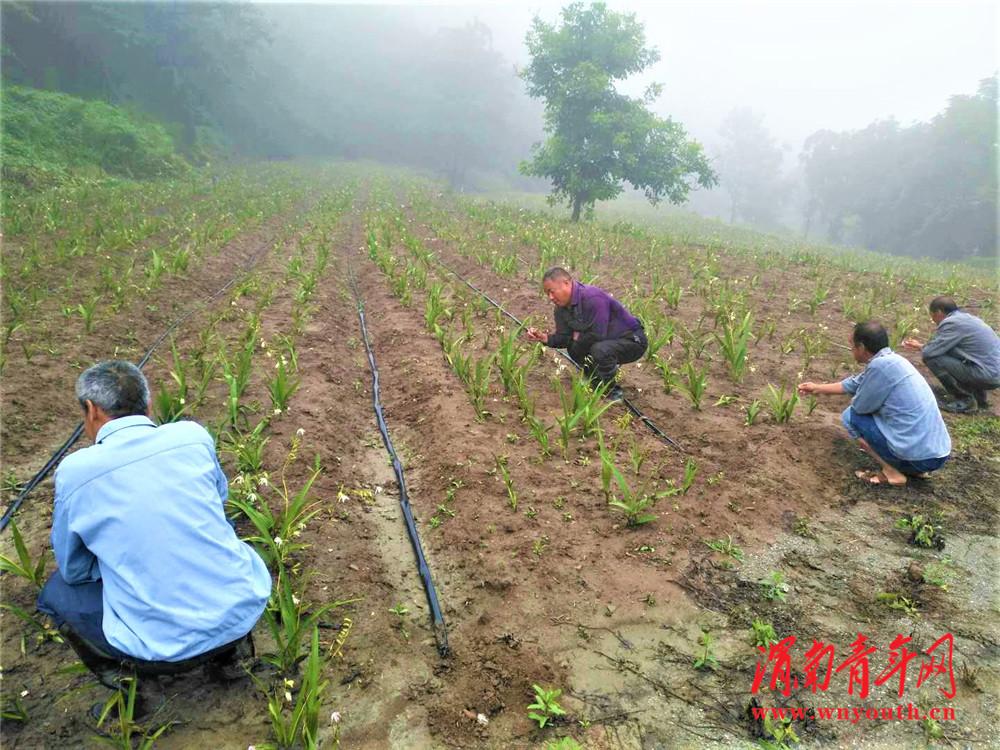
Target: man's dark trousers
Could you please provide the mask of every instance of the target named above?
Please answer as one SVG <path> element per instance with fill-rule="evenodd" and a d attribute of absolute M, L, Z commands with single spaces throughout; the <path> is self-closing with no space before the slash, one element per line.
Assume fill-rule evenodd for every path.
<path fill-rule="evenodd" d="M 642 327 L 619 338 L 602 340 L 594 342 L 585 334 L 580 340 L 572 342 L 566 351 L 575 362 L 583 367 L 584 374 L 602 383 L 613 383 L 620 365 L 637 361 L 647 349 L 648 340 Z"/>
<path fill-rule="evenodd" d="M 1000 387 L 1000 381 L 987 377 L 986 373 L 977 365 L 969 361 L 947 354 L 924 359 L 924 363 L 953 397 L 964 400 L 974 396 L 979 405 L 985 407 L 987 403 L 986 391 Z"/>

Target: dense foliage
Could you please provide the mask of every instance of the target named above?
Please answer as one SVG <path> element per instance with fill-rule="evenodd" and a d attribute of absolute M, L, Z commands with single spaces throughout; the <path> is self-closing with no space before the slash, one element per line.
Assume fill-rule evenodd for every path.
<path fill-rule="evenodd" d="M 952 97 L 946 110 L 929 122 L 903 127 L 893 120 L 876 122 L 857 132 L 818 131 L 807 140 L 802 158 L 808 195 L 807 221 L 817 223 L 832 241 L 909 255 L 954 258 L 970 256 L 997 257 L 997 78 L 983 80 L 976 95 Z"/>
<path fill-rule="evenodd" d="M 20 189 L 42 187 L 60 182 L 72 171 L 94 171 L 132 178 L 143 178 L 176 175 L 188 168 L 186 162 L 175 153 L 173 140 L 161 125 L 144 116 L 117 108 L 100 101 L 88 101 L 64 94 L 7 86 L 2 91 L 2 106 L 4 114 L 3 173 L 5 192 Z"/>
<path fill-rule="evenodd" d="M 683 203 L 694 183 L 709 188 L 717 181 L 699 143 L 689 140 L 681 124 L 655 116 L 647 107 L 659 94 L 659 86 L 651 86 L 641 100 L 618 93 L 614 83 L 640 72 L 659 59 L 657 51 L 646 46 L 644 30 L 633 14 L 610 12 L 603 3 L 573 3 L 562 10 L 562 26 L 553 26 L 536 17 L 525 41 L 533 60 L 523 73 L 530 95 L 545 100 L 545 128 L 549 138 L 534 148 L 532 160 L 521 164 L 524 173 L 552 180 L 554 200 L 570 203 L 574 222 L 584 209 L 591 210 L 596 201 L 613 199 L 622 193 L 625 181 L 642 191 L 653 204 L 665 198 L 674 203 Z"/>

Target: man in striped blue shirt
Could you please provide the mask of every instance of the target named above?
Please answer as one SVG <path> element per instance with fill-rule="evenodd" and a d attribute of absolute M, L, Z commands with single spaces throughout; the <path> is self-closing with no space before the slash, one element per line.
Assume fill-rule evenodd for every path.
<path fill-rule="evenodd" d="M 820 384 L 808 382 L 798 385 L 801 394 L 853 394 L 852 402 L 842 414 L 842 421 L 850 436 L 858 440 L 860 446 L 878 462 L 881 470 L 877 472 L 858 471 L 856 476 L 872 484 L 905 485 L 909 476 L 925 477 L 945 464 L 951 452 L 951 440 L 930 386 L 910 362 L 890 349 L 887 331 L 881 324 L 872 321 L 855 325 L 851 341 L 854 360 L 866 366 L 863 371 L 840 382 Z"/>
<path fill-rule="evenodd" d="M 84 413 L 85 433 L 95 444 L 65 457 L 56 472 L 51 542 L 58 567 L 39 595 L 37 609 L 53 618 L 86 665 L 99 674 L 108 661 L 179 663 L 232 648 L 251 631 L 267 604 L 272 578 L 260 556 L 238 537 L 225 517 L 223 504 L 228 495 L 227 481 L 217 460 L 213 439 L 203 427 L 191 421 L 157 426 L 150 418 L 148 381 L 132 363 L 108 360 L 86 370 L 77 380 L 76 395 Z"/>

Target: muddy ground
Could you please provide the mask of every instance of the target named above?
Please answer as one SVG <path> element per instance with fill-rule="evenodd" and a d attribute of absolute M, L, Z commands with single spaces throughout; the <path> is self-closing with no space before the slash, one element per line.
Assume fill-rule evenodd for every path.
<path fill-rule="evenodd" d="M 690 493 L 661 502 L 656 523 L 630 530 L 605 505 L 593 439 L 543 461 L 515 406 L 494 389 L 490 418 L 481 422 L 423 322 L 423 290 L 405 307 L 365 252 L 365 189 L 332 235 L 333 255 L 312 317 L 298 343 L 302 384 L 288 412 L 272 422 L 268 465 L 278 466 L 296 429 L 304 429 L 303 456 L 319 455 L 326 470 L 314 490 L 324 507 L 303 535 L 310 601 L 362 598 L 324 617 L 326 643 L 351 621 L 342 656 L 331 665 L 324 713 L 338 711 L 343 748 L 532 748 L 569 735 L 588 748 L 723 748 L 751 746 L 760 730 L 745 718 L 758 655 L 748 640 L 753 619 L 769 620 L 779 637 L 797 636 L 798 659 L 814 638 L 836 645 L 838 664 L 859 632 L 881 649 L 872 662 L 872 679 L 884 668 L 889 642 L 898 633 L 911 636 L 910 650 L 924 650 L 946 631 L 955 634 L 956 699 L 940 698 L 941 677 L 916 690 L 914 665 L 902 700 L 889 682 L 863 699 L 847 694 L 846 674 L 834 675 L 827 691 L 763 692 L 755 697 L 764 706 L 954 706 L 958 720 L 940 723 L 945 747 L 998 747 L 997 503 L 1000 498 L 1000 457 L 995 436 L 959 442 L 953 459 L 931 480 L 900 489 L 865 487 L 852 474 L 868 462 L 843 436 L 837 419 L 847 397 L 831 398 L 787 424 L 743 425 L 736 407 L 710 406 L 732 387 L 714 369 L 705 408 L 696 413 L 679 393 L 665 394 L 651 365 L 626 367 L 625 392 L 684 448 L 679 452 L 636 425 L 608 427 L 624 448 L 634 443 L 647 453 L 647 475 L 678 480 L 689 455 L 700 467 Z M 86 708 L 107 695 L 84 675 L 66 672 L 76 660 L 66 646 L 37 638 L 21 621 L 4 612 L 2 652 L 4 699 L 20 696 L 28 719 L 3 722 L 2 741 L 9 747 L 77 747 L 94 743 L 95 723 Z M 167 748 L 244 748 L 268 739 L 266 701 L 249 678 L 222 688 L 195 676 L 144 687 L 157 709 L 151 723 L 178 722 L 156 745 Z M 27 477 L 73 427 L 72 371 L 63 358 L 41 362 L 43 388 L 33 388 L 23 363 L 11 362 L 4 378 L 3 470 Z M 428 610 L 397 503 L 398 493 L 371 411 L 370 376 L 348 278 L 353 271 L 366 306 L 389 428 L 405 465 L 411 502 L 447 621 L 451 655 L 440 657 L 428 624 Z M 517 316 L 551 314 L 532 280 L 497 276 L 461 255 L 426 219 L 410 211 L 411 231 Z M 225 283 L 236 264 L 271 246 L 283 228 L 300 237 L 309 222 L 286 216 L 240 237 L 165 297 L 180 311 Z M 919 722 L 795 722 L 805 747 L 917 747 L 933 729 Z M 136 307 L 95 341 L 79 342 L 73 358 L 84 361 L 149 338 L 165 320 Z M 31 496 L 17 520 L 35 554 L 45 545 L 52 494 L 49 481 Z M 540 731 L 526 717 L 532 682 L 561 688 L 568 717 Z M 936 519 L 945 549 L 917 548 L 895 522 L 915 511 Z M 548 381 L 558 370 L 550 355 L 530 381 L 541 415 L 555 415 L 559 402 Z M 263 318 L 265 339 L 288 329 L 289 293 L 280 291 Z M 763 348 L 742 391 L 760 390 L 770 371 L 793 367 Z M 205 313 L 179 338 L 180 348 L 196 346 L 199 323 L 211 320 L 223 338 L 239 335 L 235 321 Z M 784 571 L 789 585 L 786 602 L 768 600 L 759 581 L 773 571 Z M 495 469 L 495 456 L 505 454 L 521 500 L 515 513 Z M 31 584 L 6 577 L 3 600 L 30 609 Z M 262 252 L 255 270 L 265 278 L 281 273 L 284 251 Z M 923 581 L 921 570 L 949 558 L 947 591 Z M 713 635 L 716 669 L 695 670 L 703 631 Z M 728 537 L 743 549 L 742 561 L 714 552 L 704 542 Z M 790 295 L 798 282 L 792 269 L 766 282 Z M 913 602 L 909 612 L 888 607 L 877 595 L 892 592 Z M 489 312 L 476 317 L 477 341 L 485 340 L 496 319 Z M 834 351 L 814 366 L 819 373 L 836 366 L 843 352 Z M 947 417 L 954 434 L 967 434 L 970 417 Z M 700 312 L 690 298 L 676 316 L 691 322 Z M 289 469 L 290 483 L 304 479 L 307 460 Z M 779 332 L 813 322 L 804 318 L 781 321 Z M 616 269 L 610 263 L 601 275 L 613 289 Z M 270 637 L 258 627 L 258 650 L 267 650 Z M 745 260 L 734 260 L 727 273 L 745 273 Z M 250 398 L 267 403 L 259 381 Z"/>

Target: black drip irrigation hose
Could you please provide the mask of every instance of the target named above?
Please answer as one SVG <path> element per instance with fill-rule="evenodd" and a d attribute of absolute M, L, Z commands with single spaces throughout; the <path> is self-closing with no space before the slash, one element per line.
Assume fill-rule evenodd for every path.
<path fill-rule="evenodd" d="M 0 532 L 4 531 L 23 502 L 30 492 L 41 483 L 83 434 L 84 424 L 80 422 L 72 434 L 60 448 L 56 450 L 44 466 L 23 488 L 17 497 L 11 504 L 0 519 Z M 230 279 L 227 283 L 208 298 L 199 306 L 190 310 L 171 324 L 154 342 L 137 364 L 137 368 L 143 368 L 156 350 L 170 334 L 186 321 L 212 303 L 255 266 L 269 248 L 264 247 L 254 255 L 244 268 Z"/>
<path fill-rule="evenodd" d="M 627 397 L 622 396 L 621 401 L 625 407 L 655 435 L 679 451 L 684 452 L 683 447 L 664 432 L 644 414 Z M 505 316 L 520 327 L 524 327 L 524 322 L 504 309 L 500 304 L 438 258 L 434 257 L 431 259 L 448 272 L 453 275 L 478 294 L 497 309 Z M 556 350 L 578 370 L 582 369 L 580 365 L 570 357 L 568 353 L 562 350 Z"/>
<path fill-rule="evenodd" d="M 372 402 L 378 425 L 385 447 L 391 458 L 393 468 L 399 488 L 399 501 L 403 514 L 408 534 L 417 562 L 418 569 L 424 588 L 431 613 L 432 628 L 439 653 L 442 657 L 447 657 L 450 652 L 447 636 L 447 630 L 438 600 L 430 569 L 424 554 L 412 513 L 405 481 L 402 463 L 395 450 L 387 429 L 380 398 L 379 372 L 370 341 L 367 328 L 363 302 L 352 269 L 350 269 L 349 278 L 356 303 L 361 330 L 373 379 L 372 392 Z"/>

